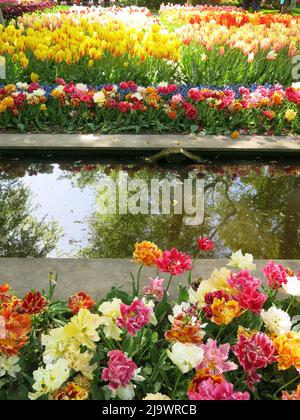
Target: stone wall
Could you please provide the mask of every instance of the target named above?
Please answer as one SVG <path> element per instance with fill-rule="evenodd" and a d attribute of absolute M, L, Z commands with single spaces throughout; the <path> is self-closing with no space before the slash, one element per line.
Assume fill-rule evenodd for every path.
<path fill-rule="evenodd" d="M 48 276 L 49 272 L 58 273 L 58 283 L 55 298 L 59 299 L 66 298 L 71 294 L 78 291 L 83 290 L 89 293 L 99 301 L 113 286 L 119 287 L 124 286 L 124 290 L 130 290 L 131 285 L 130 280 L 130 272 L 136 275 L 138 270 L 138 266 L 127 259 L 34 259 L 12 258 L 2 258 L 0 261 L 0 284 L 4 282 L 10 283 L 18 295 L 22 296 L 29 290 L 33 289 L 37 290 L 46 289 L 48 286 Z M 204 279 L 208 278 L 213 269 L 223 267 L 227 262 L 227 260 L 217 259 L 196 260 L 193 278 L 200 276 Z M 141 281 L 142 286 L 147 283 L 149 276 L 156 277 L 156 269 L 152 269 L 144 268 L 142 272 Z M 296 271 L 300 270 L 300 260 L 291 260 L 289 261 L 278 261 Z M 174 294 L 178 284 L 187 280 L 185 276 L 182 278 L 173 278 L 172 294 Z M 263 277 L 260 271 L 267 261 L 263 260 L 257 262 L 257 270 L 255 274 L 259 277 Z"/>

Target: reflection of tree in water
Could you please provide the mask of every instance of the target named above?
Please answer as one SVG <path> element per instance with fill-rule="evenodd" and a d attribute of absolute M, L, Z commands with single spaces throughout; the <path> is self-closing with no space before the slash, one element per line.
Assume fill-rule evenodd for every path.
<path fill-rule="evenodd" d="M 216 243 L 216 248 L 210 257 L 218 257 L 230 254 L 231 250 L 241 249 L 245 252 L 252 252 L 256 258 L 300 258 L 299 237 L 300 209 L 300 178 L 296 176 L 270 176 L 267 169 L 255 175 L 255 164 L 250 175 L 234 176 L 226 171 L 222 175 L 208 171 L 196 171 L 198 177 L 205 177 L 205 216 L 204 223 L 200 226 L 187 226 L 184 222 L 184 215 L 155 216 L 137 215 L 102 215 L 96 210 L 90 220 L 90 245 L 81 251 L 81 255 L 89 257 L 104 257 L 119 258 L 131 256 L 133 245 L 136 241 L 147 240 L 152 240 L 164 249 L 173 246 L 190 253 L 196 255 L 195 244 L 196 238 L 200 235 L 205 234 L 213 238 Z M 151 178 L 177 177 L 182 180 L 188 176 L 189 169 L 181 166 L 174 171 L 168 170 L 156 171 L 148 167 L 136 170 L 128 169 L 130 178 L 140 178 L 148 181 L 149 186 Z M 98 167 L 98 171 L 84 172 L 76 176 L 78 184 L 82 187 L 86 185 L 97 185 L 97 180 L 106 174 L 116 179 L 119 170 L 125 170 L 117 167 L 114 171 L 104 166 Z"/>
<path fill-rule="evenodd" d="M 59 229 L 56 223 L 47 223 L 43 220 L 39 221 L 31 215 L 34 210 L 30 203 L 30 192 L 28 188 L 23 186 L 21 181 L 10 179 L 2 173 L 0 176 L 0 257 L 44 257 L 55 248 L 59 237 Z"/>
<path fill-rule="evenodd" d="M 242 178 L 229 188 L 227 186 L 222 188 L 221 197 L 228 198 L 220 200 L 216 210 L 220 218 L 220 224 L 218 228 L 218 235 L 227 247 L 251 252 L 257 258 L 300 258 L 299 230 L 300 226 L 300 177 L 272 177 L 266 176 L 257 177 L 251 176 Z M 231 216 L 227 218 L 231 211 Z M 225 219 L 227 223 L 222 223 Z"/>
<path fill-rule="evenodd" d="M 163 248 L 175 246 L 196 256 L 195 242 L 198 235 L 206 234 L 215 240 L 216 248 L 210 257 L 226 256 L 233 250 L 241 249 L 245 252 L 252 252 L 256 258 L 300 258 L 299 232 L 300 216 L 300 167 L 276 165 L 268 166 L 260 164 L 244 165 L 203 165 L 189 168 L 182 166 L 174 167 L 135 165 L 113 165 L 84 162 L 73 164 L 66 162 L 58 164 L 63 176 L 73 180 L 75 187 L 80 188 L 92 187 L 96 189 L 101 177 L 110 176 L 115 180 L 120 171 L 126 171 L 130 179 L 142 178 L 150 185 L 151 178 L 186 179 L 189 172 L 194 171 L 197 176 L 205 179 L 205 220 L 201 226 L 187 226 L 184 222 L 184 215 L 157 216 L 135 215 L 116 215 L 104 216 L 95 210 L 89 221 L 90 229 L 90 245 L 81 251 L 81 256 L 94 257 L 131 257 L 134 242 L 147 239 L 154 241 Z M 53 165 L 46 162 L 1 162 L 0 189 L 0 255 L 11 256 L 44 256 L 55 247 L 58 235 L 54 225 L 33 219 L 29 191 L 16 180 L 26 175 L 53 173 Z"/>
<path fill-rule="evenodd" d="M 82 250 L 81 255 L 89 257 L 99 257 L 122 258 L 131 256 L 134 243 L 138 241 L 149 240 L 156 242 L 162 248 L 167 248 L 171 246 L 176 246 L 181 249 L 186 249 L 192 251 L 194 244 L 190 243 L 194 238 L 201 234 L 200 227 L 186 226 L 184 222 L 184 214 L 180 215 L 143 215 L 139 214 L 135 215 L 128 214 L 124 215 L 103 215 L 96 211 L 92 216 L 90 220 L 90 230 L 91 232 L 90 245 L 86 248 Z M 172 171 L 153 172 L 150 168 L 145 167 L 135 172 L 128 171 L 130 179 L 137 178 L 145 180 L 149 186 L 151 178 L 161 179 L 166 177 L 171 181 L 176 177 L 178 180 L 185 179 L 189 173 L 184 167 L 180 170 Z M 113 179 L 117 178 L 119 170 L 109 172 L 109 176 Z M 82 176 L 78 184 L 82 186 L 83 179 Z M 84 178 L 91 179 L 91 175 L 88 177 L 85 173 Z"/>

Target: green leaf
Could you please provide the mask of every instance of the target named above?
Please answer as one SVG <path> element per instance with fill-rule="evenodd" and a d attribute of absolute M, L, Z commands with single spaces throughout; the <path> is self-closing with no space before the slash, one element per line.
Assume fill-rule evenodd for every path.
<path fill-rule="evenodd" d="M 162 320 L 167 313 L 169 312 L 170 308 L 170 307 L 169 303 L 165 301 L 161 301 L 156 307 L 155 312 L 156 317 L 158 321 L 162 321 Z"/>
<path fill-rule="evenodd" d="M 7 393 L 7 399 L 10 400 L 28 400 L 28 390 L 24 385 L 20 385 L 19 387 L 15 389 L 16 388 L 10 389 Z"/>

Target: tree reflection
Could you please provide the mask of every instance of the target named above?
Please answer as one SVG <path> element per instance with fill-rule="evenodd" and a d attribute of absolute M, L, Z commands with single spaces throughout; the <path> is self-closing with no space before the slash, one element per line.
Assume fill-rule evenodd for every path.
<path fill-rule="evenodd" d="M 227 247 L 234 249 L 241 249 L 249 251 L 257 258 L 290 258 L 295 259 L 300 258 L 299 229 L 300 223 L 300 177 L 271 177 L 267 175 L 259 177 L 252 176 L 241 178 L 229 190 L 223 187 L 221 191 L 221 197 L 228 197 L 217 204 L 216 211 L 220 216 L 221 223 L 218 227 L 218 235 Z M 231 218 L 227 217 L 231 210 Z M 221 222 L 227 218 L 226 223 Z"/>
<path fill-rule="evenodd" d="M 43 220 L 38 221 L 32 214 L 35 209 L 31 206 L 30 199 L 30 192 L 28 188 L 24 186 L 20 180 L 12 179 L 12 175 L 0 174 L 0 257 L 45 257 L 51 251 L 55 249 L 60 233 L 57 222 L 47 223 Z"/>
<path fill-rule="evenodd" d="M 202 226 L 187 226 L 184 222 L 184 215 L 154 216 L 140 215 L 102 215 L 96 209 L 89 222 L 91 234 L 89 246 L 81 250 L 80 255 L 87 257 L 105 257 L 116 258 L 131 257 L 134 242 L 151 239 L 164 249 L 173 246 L 197 256 L 196 243 L 197 236 L 205 234 L 214 239 L 217 248 L 208 257 L 215 258 L 229 255 L 232 251 L 240 249 L 253 254 L 255 258 L 300 258 L 299 234 L 300 212 L 300 176 L 291 176 L 287 173 L 281 173 L 282 167 L 278 167 L 278 174 L 265 165 L 258 172 L 257 165 L 248 166 L 242 165 L 240 167 L 224 166 L 215 171 L 208 167 L 192 167 L 196 175 L 205 179 L 205 218 Z M 86 185 L 96 185 L 100 178 L 106 175 L 116 179 L 119 170 L 126 170 L 131 178 L 141 178 L 147 180 L 149 186 L 151 178 L 175 177 L 182 180 L 186 178 L 191 168 L 180 167 L 175 170 L 146 167 L 138 168 L 119 167 L 112 169 L 106 166 L 77 174 L 77 183 L 82 187 Z"/>

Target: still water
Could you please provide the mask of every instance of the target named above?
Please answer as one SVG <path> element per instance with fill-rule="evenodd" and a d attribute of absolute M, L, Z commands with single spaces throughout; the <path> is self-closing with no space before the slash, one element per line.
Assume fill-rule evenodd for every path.
<path fill-rule="evenodd" d="M 131 257 L 134 243 L 143 240 L 152 240 L 164 249 L 174 246 L 197 257 L 195 243 L 198 236 L 206 235 L 215 241 L 216 247 L 209 257 L 213 258 L 226 257 L 234 250 L 240 249 L 253 254 L 255 258 L 295 258 L 300 259 L 300 165 L 279 163 L 243 162 L 234 164 L 216 163 L 189 166 L 183 165 L 162 166 L 137 163 L 104 163 L 93 161 L 51 161 L 5 160 L 0 161 L 0 257 L 37 257 L 118 258 Z M 204 216 L 201 225 L 193 226 L 185 224 L 185 214 L 156 215 L 134 214 L 102 214 L 99 203 L 103 198 L 103 190 L 99 186 L 104 179 L 116 180 L 121 172 L 127 174 L 129 180 L 141 179 L 149 186 L 152 179 L 175 181 L 179 184 L 190 177 L 204 181 Z"/>

